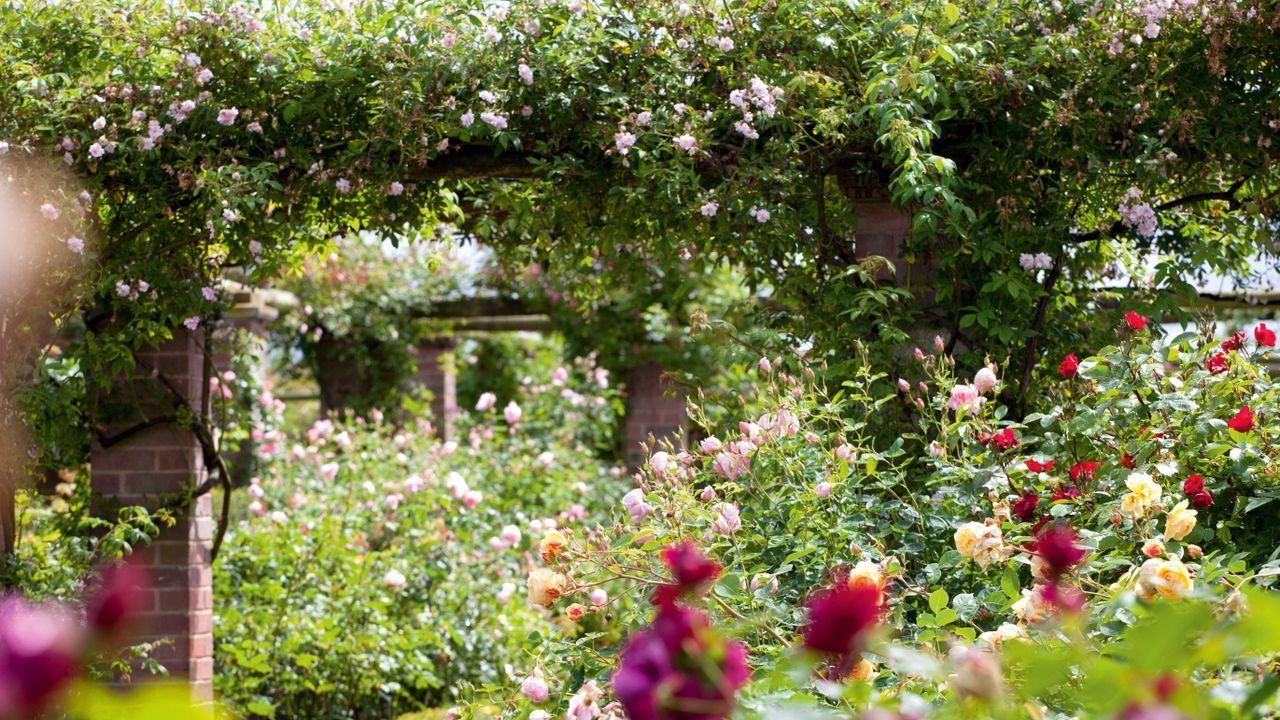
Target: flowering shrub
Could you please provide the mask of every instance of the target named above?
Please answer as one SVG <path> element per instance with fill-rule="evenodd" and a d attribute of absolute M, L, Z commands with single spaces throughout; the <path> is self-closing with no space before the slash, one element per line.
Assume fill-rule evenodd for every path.
<path fill-rule="evenodd" d="M 1279 637 L 1261 629 L 1278 618 L 1280 601 L 1267 590 L 1280 572 L 1273 526 L 1262 511 L 1275 493 L 1266 419 L 1280 400 L 1263 364 L 1274 340 L 1266 328 L 1219 343 L 1195 332 L 1159 339 L 1136 312 L 1124 321 L 1115 345 L 1067 359 L 1044 411 L 1014 422 L 995 399 L 1003 382 L 994 366 L 962 379 L 948 356 L 917 351 L 917 379 L 902 379 L 897 396 L 870 397 L 871 371 L 833 391 L 808 371 L 792 374 L 789 361 L 761 361 L 757 394 L 742 404 L 759 409 L 734 428 L 704 428 L 709 435 L 689 447 L 655 447 L 635 487 L 617 500 L 614 525 L 547 532 L 527 583 L 536 600 L 579 623 L 572 634 L 550 634 L 503 690 L 486 691 L 460 715 L 548 718 L 569 707 L 569 718 L 620 717 L 641 701 L 638 717 L 689 717 L 667 667 L 711 668 L 728 656 L 716 643 L 692 642 L 699 659 L 671 659 L 651 639 L 665 633 L 671 593 L 702 596 L 711 619 L 688 621 L 744 644 L 754 679 L 739 690 L 735 679 L 736 717 L 766 717 L 837 702 L 914 718 L 933 708 L 945 716 L 1001 716 L 1019 706 L 1065 716 L 1188 717 L 1249 712 L 1270 702 L 1273 685 L 1256 686 L 1251 664 L 1280 650 Z M 889 403 L 915 408 L 918 431 L 879 448 L 858 421 Z M 727 708 L 712 702 L 699 717 L 727 717 Z M 538 677 L 536 694 L 514 692 L 527 677 Z M 649 630 L 632 630 L 650 622 L 648 595 L 660 606 Z M 812 669 L 811 681 L 796 681 L 796 665 Z M 592 710 L 579 712 L 584 692 L 596 699 Z"/>
<path fill-rule="evenodd" d="M 502 680 L 509 666 L 520 662 L 524 642 L 544 629 L 540 611 L 524 601 L 525 560 L 545 529 L 574 526 L 598 514 L 614 494 L 617 478 L 592 452 L 598 426 L 612 426 L 620 405 L 604 374 L 584 359 L 523 386 L 520 394 L 501 407 L 482 397 L 477 409 L 457 421 L 458 442 L 441 443 L 426 425 L 397 427 L 375 419 L 341 423 L 319 420 L 303 436 L 274 443 L 260 476 L 251 483 L 242 519 L 230 530 L 215 575 L 216 683 L 222 699 L 246 714 L 285 717 L 385 717 L 451 701 L 462 686 Z M 559 586 L 553 577 L 540 592 L 551 598 Z"/>

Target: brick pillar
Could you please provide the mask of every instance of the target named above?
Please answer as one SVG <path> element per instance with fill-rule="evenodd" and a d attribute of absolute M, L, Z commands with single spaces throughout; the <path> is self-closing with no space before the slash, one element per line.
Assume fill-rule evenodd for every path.
<path fill-rule="evenodd" d="M 152 573 L 152 601 L 140 621 L 134 642 L 167 639 L 170 643 L 155 650 L 154 657 L 176 678 L 186 678 L 195 699 L 206 702 L 212 698 L 213 647 L 212 624 L 212 570 L 209 557 L 213 528 L 210 498 L 206 493 L 150 546 L 135 547 L 134 554 L 150 566 Z M 201 447 L 190 432 L 164 424 L 140 432 L 106 448 L 95 439 L 91 455 L 92 489 L 103 496 L 104 504 L 157 506 L 161 495 L 171 496 L 205 479 Z M 131 393 L 122 380 L 101 406 L 114 410 L 119 419 L 107 425 L 106 437 L 139 423 L 138 409 L 151 418 L 168 411 L 170 403 L 147 376 L 147 368 L 155 368 L 166 375 L 194 407 L 199 407 L 203 381 L 203 354 L 190 333 L 179 330 L 175 338 L 155 349 L 137 352 L 139 363 Z M 134 681 L 146 680 L 149 676 L 134 672 Z M 135 407 L 133 413 L 120 413 L 123 407 Z M 136 396 L 137 406 L 125 401 Z"/>
<path fill-rule="evenodd" d="M 662 379 L 663 367 L 649 360 L 630 370 L 626 386 L 628 407 L 625 422 L 625 456 L 628 467 L 634 470 L 640 467 L 647 459 L 641 446 L 649 441 L 651 434 L 655 440 L 668 439 L 675 443 L 684 440 L 687 427 L 686 405 L 683 394 L 672 382 Z"/>
<path fill-rule="evenodd" d="M 442 440 L 449 440 L 452 436 L 453 419 L 458 411 L 456 389 L 456 378 L 453 354 L 456 348 L 457 342 L 455 338 L 433 338 L 424 340 L 417 346 L 415 359 L 416 367 L 414 383 L 430 391 L 432 396 L 431 402 L 432 420 Z"/>

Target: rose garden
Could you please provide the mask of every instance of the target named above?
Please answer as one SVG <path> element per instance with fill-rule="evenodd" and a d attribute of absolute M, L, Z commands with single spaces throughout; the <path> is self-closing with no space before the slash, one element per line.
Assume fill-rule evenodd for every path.
<path fill-rule="evenodd" d="M 1280 716 L 1280 311 L 1280 3 L 1275 0 L 243 0 L 0 0 L 0 719 L 226 718 L 612 720 L 1031 718 L 1238 719 Z"/>

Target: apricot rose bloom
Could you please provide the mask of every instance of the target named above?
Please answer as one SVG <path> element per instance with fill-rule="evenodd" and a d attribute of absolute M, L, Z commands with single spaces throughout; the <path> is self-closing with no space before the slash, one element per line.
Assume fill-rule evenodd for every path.
<path fill-rule="evenodd" d="M 877 669 L 875 664 L 862 657 L 852 669 L 847 679 L 868 682 L 874 677 Z"/>
<path fill-rule="evenodd" d="M 954 537 L 956 547 L 961 555 L 976 562 L 985 570 L 993 562 L 1002 561 L 1008 557 L 1008 549 L 1004 542 L 1002 532 L 997 525 L 973 521 L 965 524 L 956 530 Z"/>
<path fill-rule="evenodd" d="M 1195 528 L 1197 519 L 1197 511 L 1188 509 L 1188 500 L 1184 499 L 1168 512 L 1164 533 L 1166 540 L 1182 540 Z"/>
<path fill-rule="evenodd" d="M 848 575 L 847 580 L 850 589 L 866 588 L 876 590 L 878 602 L 883 604 L 884 600 L 883 595 L 886 580 L 879 565 L 869 561 L 862 561 L 857 563 Z"/>
<path fill-rule="evenodd" d="M 1177 558 L 1164 560 L 1154 558 L 1146 560 L 1139 569 L 1135 590 L 1139 597 L 1145 600 L 1153 600 L 1158 597 L 1173 600 L 1179 600 L 1193 590 L 1194 584 L 1187 567 Z"/>
<path fill-rule="evenodd" d="M 568 578 L 562 574 L 547 568 L 536 568 L 530 572 L 527 580 L 528 598 L 530 602 L 545 607 L 551 606 L 567 589 L 569 585 Z"/>

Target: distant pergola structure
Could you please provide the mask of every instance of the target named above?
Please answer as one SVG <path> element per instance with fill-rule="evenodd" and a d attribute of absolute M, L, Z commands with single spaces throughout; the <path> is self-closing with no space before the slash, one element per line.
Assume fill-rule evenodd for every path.
<path fill-rule="evenodd" d="M 448 440 L 452 434 L 452 420 L 458 413 L 455 364 L 445 360 L 455 351 L 459 341 L 467 336 L 506 332 L 553 332 L 554 326 L 550 317 L 531 308 L 525 300 L 512 297 L 478 297 L 436 303 L 419 316 L 445 326 L 417 345 L 414 384 L 430 392 L 432 413 L 441 437 Z M 644 463 L 643 445 L 663 439 L 680 442 L 688 431 L 684 392 L 664 374 L 666 369 L 651 361 L 644 361 L 632 367 L 625 380 L 627 410 L 624 423 L 625 457 L 628 467 L 635 469 Z M 329 380 L 339 387 L 321 388 L 322 410 L 330 411 L 341 407 L 343 397 L 361 390 L 356 383 L 345 383 L 341 377 Z"/>

